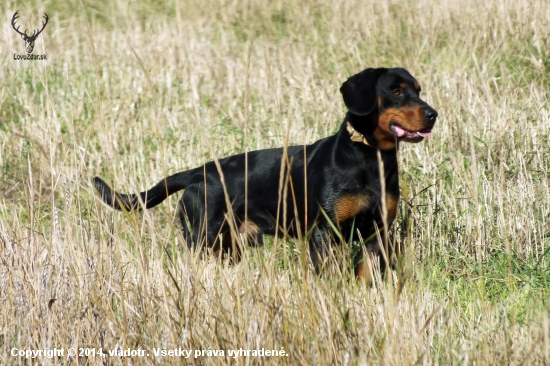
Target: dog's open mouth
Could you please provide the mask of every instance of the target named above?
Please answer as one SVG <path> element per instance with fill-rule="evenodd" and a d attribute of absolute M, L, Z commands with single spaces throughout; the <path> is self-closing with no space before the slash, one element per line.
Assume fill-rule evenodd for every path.
<path fill-rule="evenodd" d="M 396 122 L 392 122 L 390 126 L 391 132 L 400 140 L 409 140 L 418 141 L 422 139 L 431 135 L 433 127 L 429 127 L 422 129 L 418 131 L 411 131 L 406 129 L 402 126 Z"/>

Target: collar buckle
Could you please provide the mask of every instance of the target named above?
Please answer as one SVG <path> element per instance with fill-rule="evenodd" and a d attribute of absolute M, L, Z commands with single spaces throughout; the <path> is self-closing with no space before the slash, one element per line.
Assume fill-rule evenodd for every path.
<path fill-rule="evenodd" d="M 350 134 L 350 139 L 354 142 L 360 142 L 368 146 L 371 146 L 363 135 L 354 129 L 350 122 L 347 122 L 347 130 Z"/>

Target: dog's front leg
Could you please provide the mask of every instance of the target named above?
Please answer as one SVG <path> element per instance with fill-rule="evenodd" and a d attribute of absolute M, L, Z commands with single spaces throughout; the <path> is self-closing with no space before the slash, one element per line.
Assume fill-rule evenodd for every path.
<path fill-rule="evenodd" d="M 360 283 L 364 283 L 367 285 L 372 285 L 372 278 L 374 271 L 379 271 L 383 274 L 385 271 L 386 266 L 385 253 L 383 253 L 378 237 L 375 237 L 368 240 L 363 241 L 361 247 L 358 252 L 357 251 L 354 258 L 355 268 L 355 273 L 357 277 L 357 281 Z"/>
<path fill-rule="evenodd" d="M 310 255 L 312 262 L 317 274 L 321 273 L 325 260 L 329 251 L 330 245 L 330 237 L 327 228 L 321 227 L 319 226 L 314 229 L 309 245 Z"/>

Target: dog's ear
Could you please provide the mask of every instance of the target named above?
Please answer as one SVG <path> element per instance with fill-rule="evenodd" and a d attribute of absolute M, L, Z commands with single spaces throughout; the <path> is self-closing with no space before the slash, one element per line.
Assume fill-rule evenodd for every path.
<path fill-rule="evenodd" d="M 340 91 L 342 94 L 344 102 L 351 113 L 358 115 L 368 115 L 375 109 L 377 102 L 376 84 L 381 75 L 388 71 L 386 68 L 368 68 L 352 76 L 345 82 L 341 86 Z"/>

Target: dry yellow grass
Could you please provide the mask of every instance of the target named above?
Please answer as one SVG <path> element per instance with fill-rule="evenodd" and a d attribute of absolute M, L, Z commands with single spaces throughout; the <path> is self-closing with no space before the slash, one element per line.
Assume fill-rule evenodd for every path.
<path fill-rule="evenodd" d="M 62 4 L 32 2 L 0 5 L 5 20 L 0 24 L 0 175 L 0 364 L 31 364 L 10 354 L 13 349 L 34 350 L 72 347 L 145 350 L 149 357 L 36 358 L 32 364 L 274 364 L 349 365 L 478 364 L 550 364 L 549 294 L 550 290 L 550 137 L 550 3 L 545 0 L 387 1 L 352 0 L 198 1 L 149 0 L 104 2 L 84 0 Z M 165 176 L 215 158 L 260 148 L 312 142 L 334 132 L 345 114 L 338 88 L 347 77 L 369 66 L 403 66 L 422 83 L 424 97 L 441 114 L 433 136 L 421 144 L 401 146 L 402 199 L 395 234 L 408 248 L 407 255 L 385 281 L 379 278 L 371 289 L 358 286 L 345 265 L 334 266 L 320 279 L 303 264 L 304 243 L 280 241 L 246 253 L 246 260 L 235 266 L 195 257 L 182 247 L 172 222 L 177 197 L 142 215 L 111 212 L 94 199 L 89 179 L 98 174 L 123 191 L 135 192 L 151 186 Z M 14 61 L 12 54 L 24 53 L 24 44 L 8 21 L 18 8 L 22 24 L 38 26 L 41 14 L 46 10 L 51 21 L 36 42 L 35 54 L 47 53 L 48 61 Z M 225 350 L 224 357 L 160 357 L 154 349 Z M 285 357 L 230 357 L 227 350 L 284 349 Z"/>

